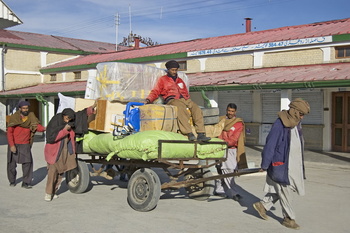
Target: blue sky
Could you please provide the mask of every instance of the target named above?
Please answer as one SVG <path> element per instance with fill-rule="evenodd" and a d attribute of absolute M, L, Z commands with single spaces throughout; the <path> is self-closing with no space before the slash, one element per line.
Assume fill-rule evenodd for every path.
<path fill-rule="evenodd" d="M 21 31 L 107 42 L 116 43 L 116 13 L 120 16 L 118 31 L 118 43 L 131 32 L 149 38 L 161 44 L 195 39 L 241 33 L 245 32 L 245 18 L 252 17 L 252 31 L 259 31 L 287 26 L 291 26 L 338 19 L 349 18 L 350 0 L 344 0 L 229 0 L 214 0 L 210 1 L 192 0 L 136 0 L 132 1 L 110 0 L 3 0 L 24 23 L 7 29 Z"/>

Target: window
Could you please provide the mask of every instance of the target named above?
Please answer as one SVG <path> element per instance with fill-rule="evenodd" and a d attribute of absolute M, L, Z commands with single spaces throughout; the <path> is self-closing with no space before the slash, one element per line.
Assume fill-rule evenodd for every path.
<path fill-rule="evenodd" d="M 78 72 L 74 72 L 74 79 L 77 79 L 75 80 L 80 79 L 81 79 L 81 72 L 80 71 Z"/>
<path fill-rule="evenodd" d="M 340 59 L 343 58 L 350 58 L 350 46 L 348 47 L 336 47 L 336 58 Z"/>
<path fill-rule="evenodd" d="M 57 75 L 55 74 L 50 74 L 50 81 L 57 81 Z"/>
<path fill-rule="evenodd" d="M 179 70 L 182 71 L 186 71 L 187 69 L 187 61 L 180 61 L 178 62 L 179 64 Z"/>

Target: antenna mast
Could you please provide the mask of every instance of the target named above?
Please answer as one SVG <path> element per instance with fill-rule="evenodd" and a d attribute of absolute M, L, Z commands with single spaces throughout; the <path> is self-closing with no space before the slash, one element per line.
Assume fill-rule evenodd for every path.
<path fill-rule="evenodd" d="M 118 38 L 119 30 L 120 20 L 120 16 L 118 12 L 115 17 L 116 17 L 115 26 L 116 24 L 116 51 L 118 51 Z"/>
<path fill-rule="evenodd" d="M 129 3 L 129 15 L 130 29 L 130 35 L 132 33 L 131 20 L 131 6 Z"/>

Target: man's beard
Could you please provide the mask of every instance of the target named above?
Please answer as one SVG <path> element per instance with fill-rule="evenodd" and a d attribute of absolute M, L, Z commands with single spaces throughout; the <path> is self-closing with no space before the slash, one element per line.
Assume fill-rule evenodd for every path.
<path fill-rule="evenodd" d="M 20 111 L 21 115 L 26 116 L 28 116 L 29 112 L 30 111 L 21 111 L 21 113 Z"/>

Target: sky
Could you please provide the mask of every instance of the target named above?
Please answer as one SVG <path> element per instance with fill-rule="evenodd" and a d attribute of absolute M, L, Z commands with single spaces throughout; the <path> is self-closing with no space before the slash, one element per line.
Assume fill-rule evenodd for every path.
<path fill-rule="evenodd" d="M 112 43 L 119 43 L 132 32 L 145 38 L 150 38 L 153 42 L 161 44 L 234 34 L 245 33 L 245 18 L 252 18 L 252 31 L 259 31 L 288 26 L 292 26 L 339 19 L 350 18 L 350 0 L 344 0 L 211 0 L 207 1 L 199 0 L 104 0 L 3 0 L 17 16 L 23 21 L 22 25 L 6 28 L 10 30 L 21 31 Z"/>

